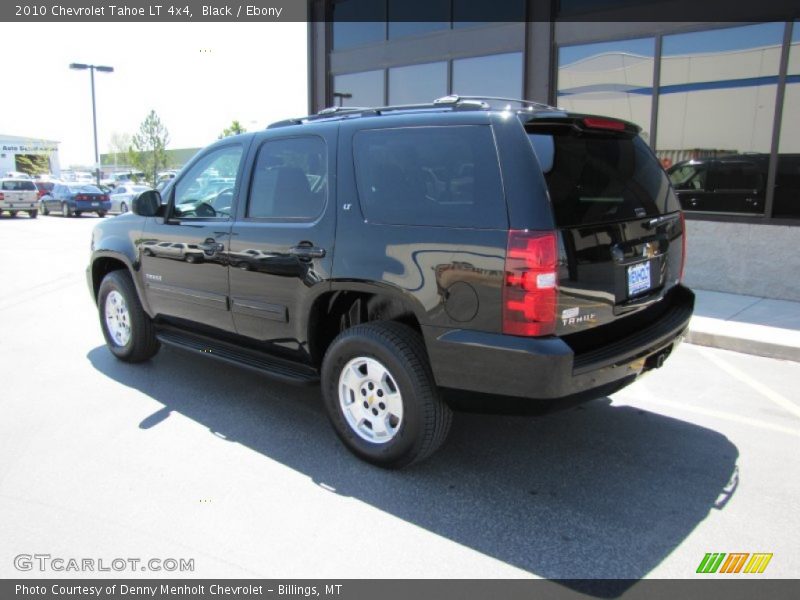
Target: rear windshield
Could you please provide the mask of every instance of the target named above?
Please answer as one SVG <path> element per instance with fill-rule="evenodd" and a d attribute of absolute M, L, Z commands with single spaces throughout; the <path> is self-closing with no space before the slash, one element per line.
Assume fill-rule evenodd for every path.
<path fill-rule="evenodd" d="M 22 191 L 37 190 L 33 182 L 29 180 L 11 180 L 9 181 L 4 181 L 2 184 L 2 189 L 8 191 Z"/>
<path fill-rule="evenodd" d="M 553 204 L 556 222 L 560 228 L 649 217 L 679 210 L 679 204 L 670 186 L 668 177 L 648 146 L 640 137 L 613 133 L 583 133 L 570 126 L 544 126 L 528 130 L 530 139 L 543 170 Z"/>
<path fill-rule="evenodd" d="M 101 194 L 103 193 L 100 189 L 95 186 L 89 185 L 79 185 L 75 186 L 69 186 L 69 189 L 74 192 L 83 193 Z"/>

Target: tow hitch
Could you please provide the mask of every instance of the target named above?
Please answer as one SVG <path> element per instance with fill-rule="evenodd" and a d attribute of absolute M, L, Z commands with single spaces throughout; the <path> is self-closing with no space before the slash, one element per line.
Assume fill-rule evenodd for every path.
<path fill-rule="evenodd" d="M 646 359 L 643 371 L 644 372 L 662 367 L 665 361 L 671 353 L 672 349 L 672 343 L 670 345 L 651 355 Z"/>

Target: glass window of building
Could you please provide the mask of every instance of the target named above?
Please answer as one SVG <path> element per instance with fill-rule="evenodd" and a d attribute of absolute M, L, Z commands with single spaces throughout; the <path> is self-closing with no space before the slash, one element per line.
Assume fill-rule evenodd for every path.
<path fill-rule="evenodd" d="M 450 0 L 389 0 L 388 5 L 389 22 L 388 27 L 388 33 L 389 39 L 394 39 L 423 34 L 435 31 L 446 30 L 450 28 Z"/>
<path fill-rule="evenodd" d="M 642 137 L 648 141 L 651 122 L 655 42 L 654 38 L 639 39 L 561 47 L 558 53 L 558 80 L 557 105 L 571 111 L 617 117 L 638 124 L 642 129 Z"/>
<path fill-rule="evenodd" d="M 506 22 L 520 22 L 525 20 L 525 0 L 505 0 L 501 2 L 477 2 L 473 0 L 453 0 L 453 28 L 459 28 L 495 24 Z"/>
<path fill-rule="evenodd" d="M 776 184 L 772 216 L 800 218 L 800 21 L 795 21 L 793 26 L 782 115 L 778 162 L 776 173 Z"/>
<path fill-rule="evenodd" d="M 332 3 L 333 19 L 333 50 L 339 50 L 382 41 L 386 39 L 386 9 L 385 2 L 372 0 L 339 0 Z"/>
<path fill-rule="evenodd" d="M 437 98 L 447 95 L 447 62 L 437 62 L 389 69 L 389 105 L 429 102 Z"/>
<path fill-rule="evenodd" d="M 493 96 L 515 98 L 521 98 L 523 94 L 523 62 L 522 53 L 520 52 L 453 60 L 452 93 L 462 95 Z"/>
<path fill-rule="evenodd" d="M 384 70 L 378 70 L 334 76 L 333 105 L 340 106 L 371 107 L 384 105 Z"/>
<path fill-rule="evenodd" d="M 772 138 L 779 66 L 784 27 L 783 23 L 760 24 L 667 36 L 663 37 L 657 142 L 657 153 L 666 167 L 676 169 L 689 160 L 704 164 L 709 171 L 705 189 L 676 190 L 685 209 L 710 212 L 763 214 L 766 196 L 766 175 Z"/>

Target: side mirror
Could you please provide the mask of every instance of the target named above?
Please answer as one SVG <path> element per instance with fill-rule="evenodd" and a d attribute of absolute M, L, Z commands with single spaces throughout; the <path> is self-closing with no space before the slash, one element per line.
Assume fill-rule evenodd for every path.
<path fill-rule="evenodd" d="M 157 216 L 161 210 L 162 202 L 161 196 L 159 192 L 155 190 L 149 190 L 144 192 L 143 192 L 134 198 L 131 209 L 134 214 L 141 216 L 150 217 Z"/>

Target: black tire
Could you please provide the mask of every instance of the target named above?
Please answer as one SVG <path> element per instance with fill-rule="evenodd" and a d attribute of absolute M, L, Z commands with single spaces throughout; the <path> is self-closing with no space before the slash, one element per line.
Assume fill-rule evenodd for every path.
<path fill-rule="evenodd" d="M 72 210 L 66 202 L 62 202 L 61 208 L 62 216 L 65 217 L 72 217 L 73 213 L 72 214 Z"/>
<path fill-rule="evenodd" d="M 99 211 L 97 214 L 99 218 L 104 218 L 106 216 L 106 212 L 104 211 Z"/>
<path fill-rule="evenodd" d="M 343 332 L 332 342 L 325 355 L 322 366 L 322 388 L 326 410 L 336 433 L 346 446 L 361 459 L 381 467 L 396 469 L 424 460 L 436 451 L 446 439 L 452 421 L 452 412 L 441 398 L 435 383 L 421 336 L 408 326 L 394 322 L 374 322 L 356 326 Z M 363 439 L 347 422 L 339 401 L 339 379 L 343 369 L 353 358 L 367 357 L 378 361 L 387 369 L 396 383 L 402 396 L 403 416 L 396 433 L 388 442 L 376 443 Z"/>
<path fill-rule="evenodd" d="M 121 214 L 127 213 L 128 212 L 128 208 L 127 204 L 123 201 L 120 205 L 119 212 Z"/>
<path fill-rule="evenodd" d="M 160 348 L 151 319 L 144 311 L 131 278 L 127 271 L 121 270 L 115 270 L 105 276 L 100 286 L 98 294 L 98 309 L 102 331 L 109 349 L 117 358 L 126 362 L 136 363 L 145 361 L 153 357 Z M 130 338 L 125 345 L 120 345 L 114 340 L 109 332 L 105 317 L 105 311 L 106 299 L 112 291 L 118 292 L 123 298 L 128 308 L 130 327 Z"/>
<path fill-rule="evenodd" d="M 10 211 L 9 213 L 11 218 L 15 218 L 17 215 L 17 211 Z"/>
<path fill-rule="evenodd" d="M 49 210 L 46 205 L 45 203 L 41 203 L 41 213 L 46 216 L 49 215 Z"/>
<path fill-rule="evenodd" d="M 29 217 L 33 219 L 36 219 L 38 215 L 38 211 L 36 210 L 31 210 L 33 211 L 29 211 Z"/>

